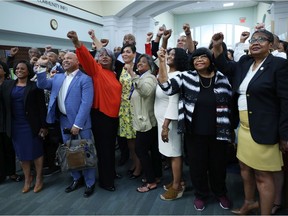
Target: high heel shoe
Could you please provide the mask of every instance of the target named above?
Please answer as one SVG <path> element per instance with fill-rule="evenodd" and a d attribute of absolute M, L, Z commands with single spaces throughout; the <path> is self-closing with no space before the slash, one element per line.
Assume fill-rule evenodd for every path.
<path fill-rule="evenodd" d="M 258 201 L 254 202 L 249 202 L 245 201 L 244 205 L 239 209 L 235 209 L 231 211 L 233 214 L 238 215 L 246 215 L 254 211 L 256 211 L 259 207 L 259 205 Z"/>
<path fill-rule="evenodd" d="M 35 192 L 33 193 L 37 193 L 40 192 L 43 188 L 43 179 L 41 179 L 38 183 L 36 180 L 36 183 L 33 191 Z"/>
<path fill-rule="evenodd" d="M 26 179 L 25 181 L 24 188 L 23 186 L 22 193 L 26 193 L 30 191 L 31 185 L 33 180 L 33 176 L 31 174 L 29 177 L 28 184 L 26 184 Z"/>

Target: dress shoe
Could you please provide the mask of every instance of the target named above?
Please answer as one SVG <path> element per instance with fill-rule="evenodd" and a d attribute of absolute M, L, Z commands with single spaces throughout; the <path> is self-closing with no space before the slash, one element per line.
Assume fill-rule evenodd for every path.
<path fill-rule="evenodd" d="M 83 196 L 87 198 L 91 195 L 93 194 L 95 186 L 95 184 L 93 184 L 93 185 L 89 187 L 90 186 L 86 186 L 85 192 L 84 192 Z"/>
<path fill-rule="evenodd" d="M 22 193 L 26 193 L 30 191 L 31 185 L 33 181 L 33 177 L 34 176 L 30 175 L 28 180 L 26 181 L 25 179 L 25 183 L 24 186 L 22 190 Z"/>
<path fill-rule="evenodd" d="M 134 174 L 132 173 L 134 172 L 136 168 L 132 169 L 129 169 L 127 172 L 128 175 Z"/>
<path fill-rule="evenodd" d="M 235 209 L 231 211 L 233 214 L 238 215 L 246 215 L 252 212 L 253 211 L 257 210 L 259 208 L 259 204 L 257 200 L 256 202 L 250 203 L 244 203 L 244 205 L 240 208 L 242 209 Z"/>
<path fill-rule="evenodd" d="M 33 193 L 37 193 L 40 192 L 43 188 L 43 181 L 38 184 L 36 183 L 33 191 L 35 192 Z"/>
<path fill-rule="evenodd" d="M 22 175 L 14 174 L 10 176 L 9 175 L 9 179 L 16 182 L 19 182 L 23 180 L 23 176 Z"/>
<path fill-rule="evenodd" d="M 139 175 L 135 175 L 132 173 L 129 178 L 131 180 L 139 178 L 142 174 L 140 173 Z"/>
<path fill-rule="evenodd" d="M 82 180 L 80 179 L 76 180 L 74 180 L 71 184 L 71 185 L 66 188 L 65 191 L 67 193 L 69 193 L 75 190 L 84 185 Z"/>
<path fill-rule="evenodd" d="M 108 191 L 114 192 L 116 190 L 115 186 L 110 186 L 112 187 L 107 186 L 109 187 L 100 185 L 100 187 Z"/>

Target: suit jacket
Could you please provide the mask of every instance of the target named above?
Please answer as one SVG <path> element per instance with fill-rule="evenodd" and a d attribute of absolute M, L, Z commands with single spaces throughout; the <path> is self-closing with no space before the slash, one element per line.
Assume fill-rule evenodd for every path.
<path fill-rule="evenodd" d="M 260 144 L 275 144 L 279 142 L 279 139 L 288 140 L 288 61 L 282 58 L 275 57 L 270 53 L 248 85 L 246 97 L 247 98 L 248 116 L 251 134 L 254 141 Z M 238 108 L 237 102 L 239 96 L 237 92 L 251 65 L 253 64 L 254 60 L 251 56 L 247 55 L 243 56 L 238 62 L 228 62 L 222 54 L 215 59 L 216 66 L 225 74 L 232 78 L 233 97 L 234 105 L 234 110 Z M 238 110 L 234 113 L 238 114 Z"/>
<path fill-rule="evenodd" d="M 33 134 L 37 136 L 41 128 L 45 128 L 47 125 L 45 121 L 47 111 L 46 109 L 44 91 L 37 88 L 36 83 L 28 80 L 25 88 L 24 97 L 24 103 L 25 113 L 28 121 L 31 127 Z M 11 94 L 13 87 L 15 87 L 17 80 L 7 80 L 0 86 L 0 100 L 4 108 L 4 115 L 5 126 L 7 135 L 11 138 L 12 112 L 12 107 Z"/>
<path fill-rule="evenodd" d="M 157 121 L 154 112 L 154 106 L 155 96 L 157 84 L 157 80 L 155 76 L 151 74 L 151 71 L 148 71 L 141 76 L 137 76 L 131 80 L 134 86 L 134 90 L 131 97 L 131 107 L 133 119 L 133 126 L 136 131 L 145 132 L 151 129 L 157 125 Z"/>
<path fill-rule="evenodd" d="M 72 126 L 74 124 L 83 129 L 83 130 L 91 128 L 90 111 L 92 105 L 93 97 L 93 86 L 92 79 L 88 76 L 79 70 L 75 76 L 69 86 L 66 97 L 64 102 L 68 119 Z M 37 73 L 37 84 L 39 88 L 46 89 L 51 91 L 48 107 L 47 122 L 50 123 L 54 123 L 58 117 L 59 112 L 57 108 L 57 98 L 61 87 L 66 76 L 65 72 L 57 74 L 51 79 L 46 79 L 46 73 Z"/>

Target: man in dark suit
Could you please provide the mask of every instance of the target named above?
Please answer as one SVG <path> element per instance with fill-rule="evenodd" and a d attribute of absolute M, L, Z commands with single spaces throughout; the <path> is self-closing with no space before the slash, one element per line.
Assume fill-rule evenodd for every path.
<path fill-rule="evenodd" d="M 45 57 L 41 57 L 40 65 L 37 76 L 37 84 L 39 88 L 47 89 L 51 91 L 50 99 L 48 107 L 47 122 L 50 123 L 54 123 L 59 116 L 61 130 L 64 143 L 65 143 L 71 138 L 71 134 L 74 135 L 80 134 L 81 138 L 88 139 L 92 139 L 91 127 L 90 110 L 92 105 L 93 93 L 93 86 L 92 79 L 81 71 L 79 69 L 79 63 L 76 54 L 71 52 L 65 54 L 62 65 L 66 73 L 58 73 L 51 79 L 46 79 L 46 69 L 45 67 L 48 61 Z M 72 184 L 64 191 L 68 193 L 73 191 L 82 185 L 81 175 L 83 175 L 86 183 L 86 189 L 84 193 L 84 197 L 88 197 L 93 193 L 95 186 L 95 180 L 96 170 L 92 168 L 80 171 L 70 171 L 73 178 Z M 70 134 L 63 133 L 65 128 L 69 129 Z"/>

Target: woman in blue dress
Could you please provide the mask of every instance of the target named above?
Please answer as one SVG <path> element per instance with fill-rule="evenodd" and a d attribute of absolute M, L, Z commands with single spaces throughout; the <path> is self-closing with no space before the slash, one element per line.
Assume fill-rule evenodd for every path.
<path fill-rule="evenodd" d="M 5 126 L 7 135 L 12 138 L 13 145 L 17 156 L 21 163 L 25 178 L 25 182 L 22 191 L 23 193 L 27 193 L 30 189 L 33 179 L 30 170 L 31 161 L 34 162 L 36 170 L 36 181 L 34 191 L 36 193 L 42 190 L 43 186 L 42 170 L 43 162 L 43 139 L 47 133 L 45 126 L 46 108 L 45 104 L 44 91 L 37 88 L 36 83 L 29 80 L 34 74 L 31 66 L 27 61 L 21 60 L 14 66 L 14 72 L 17 77 L 17 80 L 7 80 L 1 85 L 0 92 L 0 100 L 4 108 Z"/>

